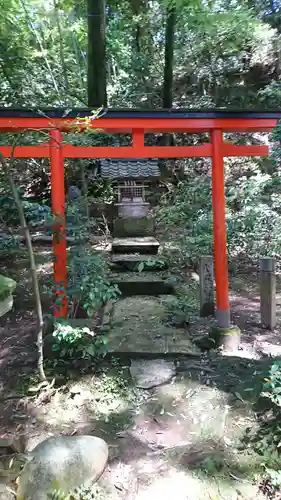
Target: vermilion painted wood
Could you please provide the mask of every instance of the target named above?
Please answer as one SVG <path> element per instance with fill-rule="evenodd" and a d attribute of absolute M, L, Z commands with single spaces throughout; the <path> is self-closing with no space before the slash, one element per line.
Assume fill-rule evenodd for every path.
<path fill-rule="evenodd" d="M 144 130 L 142 129 L 134 129 L 133 131 L 132 129 L 132 134 L 133 148 L 137 148 L 140 149 L 144 148 Z"/>
<path fill-rule="evenodd" d="M 234 145 L 230 143 L 223 143 L 223 156 L 226 157 L 249 156 L 268 156 L 269 152 L 269 147 L 266 145 Z"/>
<path fill-rule="evenodd" d="M 133 139 L 133 145 L 128 147 L 80 147 L 67 144 L 62 145 L 62 132 L 72 131 L 76 129 L 83 133 L 84 128 L 77 118 L 50 118 L 46 116 L 31 116 L 27 110 L 25 117 L 20 116 L 0 116 L 0 131 L 11 132 L 18 132 L 26 130 L 45 130 L 50 131 L 50 144 L 37 146 L 21 146 L 16 148 L 14 156 L 21 158 L 46 158 L 50 156 L 51 164 L 52 204 L 53 214 L 61 217 L 60 232 L 60 238 L 53 241 L 55 259 L 54 270 L 55 293 L 58 298 L 62 293 L 64 297 L 61 309 L 55 309 L 55 316 L 59 317 L 67 315 L 67 303 L 65 293 L 67 277 L 66 243 L 65 230 L 65 212 L 63 158 L 141 158 L 212 157 L 212 189 L 214 232 L 214 250 L 217 308 L 218 312 L 229 312 L 228 281 L 225 211 L 223 156 L 268 156 L 268 146 L 244 145 L 238 146 L 228 143 L 223 143 L 223 132 L 241 132 L 270 131 L 277 125 L 277 118 L 267 117 L 236 117 L 231 118 L 203 117 L 176 116 L 173 114 L 162 117 L 135 116 L 131 117 L 105 117 L 91 122 L 92 128 L 112 133 L 132 133 Z M 177 132 L 194 133 L 198 132 L 211 133 L 211 144 L 207 143 L 195 146 L 168 147 L 152 147 L 144 146 L 144 134 L 149 132 Z M 7 158 L 11 155 L 12 148 L 2 146 L 0 150 Z"/>
<path fill-rule="evenodd" d="M 143 130 L 146 132 L 193 132 L 207 132 L 216 128 L 224 131 L 233 132 L 270 131 L 277 125 L 277 119 L 271 118 L 245 118 L 241 119 L 201 118 L 178 118 L 174 119 L 162 118 L 101 118 L 97 120 L 93 120 L 91 125 L 93 129 L 102 129 L 105 131 L 113 131 L 122 133 L 126 133 L 136 129 Z M 51 119 L 47 117 L 16 118 L 0 117 L 0 131 L 10 131 L 35 130 L 42 129 L 49 130 L 54 128 L 58 128 L 62 131 L 69 131 L 76 127 L 80 127 L 83 131 L 83 127 L 76 118 L 57 118 Z"/>
<path fill-rule="evenodd" d="M 58 221 L 54 226 L 53 244 L 54 260 L 54 284 L 56 300 L 54 307 L 54 317 L 67 317 L 67 310 L 68 310 L 66 293 L 67 281 L 67 250 L 65 226 L 65 199 L 64 176 L 64 170 L 62 150 L 61 146 L 62 136 L 60 130 L 52 130 L 50 133 L 50 138 L 49 151 L 51 170 L 52 202 L 52 208 L 53 216 Z"/>
<path fill-rule="evenodd" d="M 224 175 L 223 150 L 223 135 L 221 130 L 214 130 L 211 137 L 212 139 L 212 192 L 213 214 L 214 251 L 214 260 L 216 287 L 216 293 L 217 311 L 229 311 L 228 282 L 227 242 L 226 233 L 225 206 Z"/>
<path fill-rule="evenodd" d="M 13 156 L 13 157 L 18 158 L 49 158 L 50 156 L 50 147 L 49 143 L 47 144 L 36 146 L 18 146 L 14 149 Z M 0 152 L 7 158 L 11 156 L 12 152 L 12 147 L 10 146 L 0 146 Z"/>
<path fill-rule="evenodd" d="M 207 143 L 195 146 L 177 146 L 173 147 L 165 146 L 143 146 L 143 142 L 141 142 L 141 134 L 138 138 L 134 137 L 134 145 L 121 147 L 91 147 L 73 146 L 68 144 L 64 144 L 61 151 L 64 158 L 163 158 L 212 157 L 211 144 Z M 228 143 L 223 143 L 223 156 L 268 156 L 268 146 L 258 145 L 235 145 Z M 43 144 L 39 146 L 17 146 L 14 151 L 14 157 L 21 158 L 49 158 L 49 144 Z M 0 146 L 0 152 L 6 157 L 10 157 L 13 148 L 9 146 Z"/>
<path fill-rule="evenodd" d="M 200 157 L 211 156 L 211 148 L 210 144 L 204 144 L 200 146 L 183 146 L 171 147 L 167 146 L 163 147 L 145 146 L 138 145 L 123 147 L 90 147 L 84 148 L 68 145 L 65 146 L 64 153 L 65 157 L 80 158 L 147 158 L 192 157 Z"/>

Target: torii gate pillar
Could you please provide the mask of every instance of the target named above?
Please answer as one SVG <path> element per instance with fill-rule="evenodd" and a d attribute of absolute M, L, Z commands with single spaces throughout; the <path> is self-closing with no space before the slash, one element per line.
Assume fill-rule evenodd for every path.
<path fill-rule="evenodd" d="M 53 220 L 53 242 L 54 264 L 54 291 L 55 295 L 54 310 L 54 316 L 57 318 L 66 318 L 68 310 L 66 290 L 67 288 L 67 247 L 65 225 L 65 198 L 64 175 L 64 160 L 62 152 L 62 134 L 60 130 L 56 129 L 50 131 L 50 155 L 51 177 L 51 192 Z"/>
<path fill-rule="evenodd" d="M 213 215 L 214 258 L 215 277 L 216 285 L 216 317 L 219 327 L 225 329 L 230 328 L 230 307 L 229 302 L 228 279 L 227 239 L 226 232 L 225 205 L 224 169 L 223 150 L 223 132 L 219 129 L 215 129 L 211 132 L 212 148 L 212 193 Z"/>

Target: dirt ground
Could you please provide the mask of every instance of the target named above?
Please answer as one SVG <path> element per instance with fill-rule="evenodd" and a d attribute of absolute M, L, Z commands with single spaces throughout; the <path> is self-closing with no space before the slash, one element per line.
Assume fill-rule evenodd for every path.
<path fill-rule="evenodd" d="M 25 434 L 27 450 L 49 435 L 87 433 L 102 436 L 110 446 L 109 465 L 99 485 L 100 498 L 138 500 L 149 500 L 159 496 L 167 500 L 174 496 L 181 500 L 225 499 L 230 500 L 264 498 L 258 490 L 258 478 L 261 468 L 261 459 L 249 449 L 239 450 L 240 440 L 247 428 L 253 429 L 257 426 L 255 404 L 272 356 L 281 356 L 280 322 L 281 294 L 278 288 L 278 326 L 274 332 L 263 330 L 259 324 L 258 276 L 241 274 L 231 278 L 231 301 L 233 320 L 242 330 L 242 342 L 239 351 L 227 356 L 216 353 L 176 360 L 176 374 L 170 383 L 148 390 L 137 389 L 130 377 L 129 361 L 113 361 L 78 377 L 73 372 L 52 394 L 42 391 L 34 396 L 27 389 L 37 383 L 33 378 L 36 355 L 35 336 L 36 324 L 29 277 L 26 268 L 26 259 L 3 260 L 0 272 L 15 278 L 18 283 L 14 311 L 0 319 L 0 433 Z M 38 272 L 43 285 L 51 282 L 50 248 L 39 248 L 38 253 Z M 3 484 L 13 478 L 14 470 L 7 473 L 4 458 L 0 472 Z M 44 298 L 44 310 L 51 311 L 50 299 Z"/>

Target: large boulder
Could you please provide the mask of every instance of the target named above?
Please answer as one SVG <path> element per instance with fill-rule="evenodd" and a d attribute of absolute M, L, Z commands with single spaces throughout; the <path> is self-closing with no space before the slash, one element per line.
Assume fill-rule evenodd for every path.
<path fill-rule="evenodd" d="M 59 490 L 68 494 L 80 488 L 84 485 L 90 485 L 97 481 L 103 472 L 106 466 L 108 458 L 108 447 L 104 440 L 97 437 L 84 435 L 85 436 L 69 436 L 51 437 L 39 444 L 31 453 L 18 481 L 17 500 L 48 500 L 49 496 L 52 491 Z"/>

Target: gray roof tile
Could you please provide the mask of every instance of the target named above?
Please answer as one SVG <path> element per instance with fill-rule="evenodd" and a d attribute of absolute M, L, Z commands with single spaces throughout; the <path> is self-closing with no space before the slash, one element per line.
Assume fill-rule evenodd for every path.
<path fill-rule="evenodd" d="M 152 178 L 156 178 L 160 177 L 160 171 L 158 165 L 158 161 L 155 159 L 134 159 L 130 160 L 124 159 L 106 159 L 100 161 L 101 169 L 101 176 L 105 178 L 116 179 L 137 179 Z"/>

